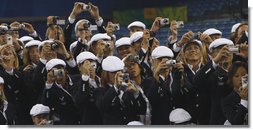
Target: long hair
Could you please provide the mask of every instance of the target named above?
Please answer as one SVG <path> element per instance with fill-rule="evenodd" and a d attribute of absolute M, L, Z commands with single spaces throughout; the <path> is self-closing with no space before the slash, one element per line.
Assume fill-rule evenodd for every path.
<path fill-rule="evenodd" d="M 6 44 L 1 46 L 0 47 L 0 53 L 5 50 L 8 49 L 6 50 L 11 50 L 12 54 L 13 52 L 14 58 L 14 68 L 17 69 L 19 68 L 19 62 L 18 57 L 13 46 L 13 45 Z"/>
<path fill-rule="evenodd" d="M 245 68 L 248 73 L 248 65 L 244 62 L 239 61 L 235 61 L 229 69 L 228 76 L 227 84 L 232 87 L 234 87 L 233 84 L 232 80 L 233 82 L 233 77 L 238 69 L 240 67 L 241 67 Z"/>
<path fill-rule="evenodd" d="M 102 87 L 104 87 L 108 86 L 109 81 L 110 83 L 109 76 L 109 72 L 107 71 L 102 70 L 101 77 L 101 83 Z"/>

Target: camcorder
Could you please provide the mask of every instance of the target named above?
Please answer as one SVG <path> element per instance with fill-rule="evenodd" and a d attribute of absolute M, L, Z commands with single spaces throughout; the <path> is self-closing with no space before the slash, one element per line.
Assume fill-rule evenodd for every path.
<path fill-rule="evenodd" d="M 54 70 L 53 71 L 53 75 L 58 78 L 64 77 L 65 73 L 64 69 L 56 69 Z"/>
<path fill-rule="evenodd" d="M 167 62 L 166 60 L 166 64 L 169 68 L 170 66 L 174 67 L 176 64 L 177 63 L 176 60 L 168 60 Z"/>
<path fill-rule="evenodd" d="M 244 88 L 248 87 L 248 75 L 246 75 L 241 78 L 242 88 Z"/>
<path fill-rule="evenodd" d="M 160 21 L 160 25 L 162 26 L 169 25 L 169 21 L 170 23 L 169 18 L 162 18 Z"/>
<path fill-rule="evenodd" d="M 231 53 L 239 53 L 239 46 L 229 46 L 229 48 L 228 48 Z"/>

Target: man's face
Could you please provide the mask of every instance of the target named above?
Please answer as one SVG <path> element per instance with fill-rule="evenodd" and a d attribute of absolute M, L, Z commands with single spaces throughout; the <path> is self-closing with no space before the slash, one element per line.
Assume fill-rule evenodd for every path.
<path fill-rule="evenodd" d="M 141 48 L 142 38 L 137 41 L 132 43 L 132 46 L 136 54 L 138 54 L 140 52 Z"/>
<path fill-rule="evenodd" d="M 76 37 L 80 38 L 85 39 L 88 41 L 90 40 L 92 34 L 90 30 L 89 29 L 84 27 L 85 22 L 80 22 L 77 27 Z"/>

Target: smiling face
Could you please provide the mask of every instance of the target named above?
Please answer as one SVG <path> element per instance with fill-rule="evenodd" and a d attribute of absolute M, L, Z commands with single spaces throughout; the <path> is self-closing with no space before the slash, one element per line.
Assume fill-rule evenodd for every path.
<path fill-rule="evenodd" d="M 189 44 L 184 50 L 184 56 L 186 59 L 186 61 L 200 61 L 202 56 L 201 49 L 199 45 L 196 44 L 198 43 L 189 43 Z"/>
<path fill-rule="evenodd" d="M 128 55 L 128 54 L 132 53 L 132 47 L 129 45 L 124 45 L 122 46 L 121 46 L 117 48 L 118 52 L 120 58 L 122 59 Z"/>
<path fill-rule="evenodd" d="M 242 85 L 242 77 L 246 75 L 247 74 L 247 70 L 243 67 L 239 67 L 236 71 L 232 78 L 232 83 L 235 89 L 239 89 Z"/>
<path fill-rule="evenodd" d="M 39 50 L 37 46 L 32 46 L 29 50 L 29 56 L 31 60 L 31 62 L 37 64 L 40 58 L 40 55 Z"/>

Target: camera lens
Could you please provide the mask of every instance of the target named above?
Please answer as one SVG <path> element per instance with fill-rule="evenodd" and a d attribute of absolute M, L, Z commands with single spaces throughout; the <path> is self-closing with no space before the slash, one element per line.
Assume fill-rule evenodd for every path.
<path fill-rule="evenodd" d="M 56 43 L 52 43 L 51 45 L 51 49 L 54 50 L 58 49 L 58 44 Z"/>

